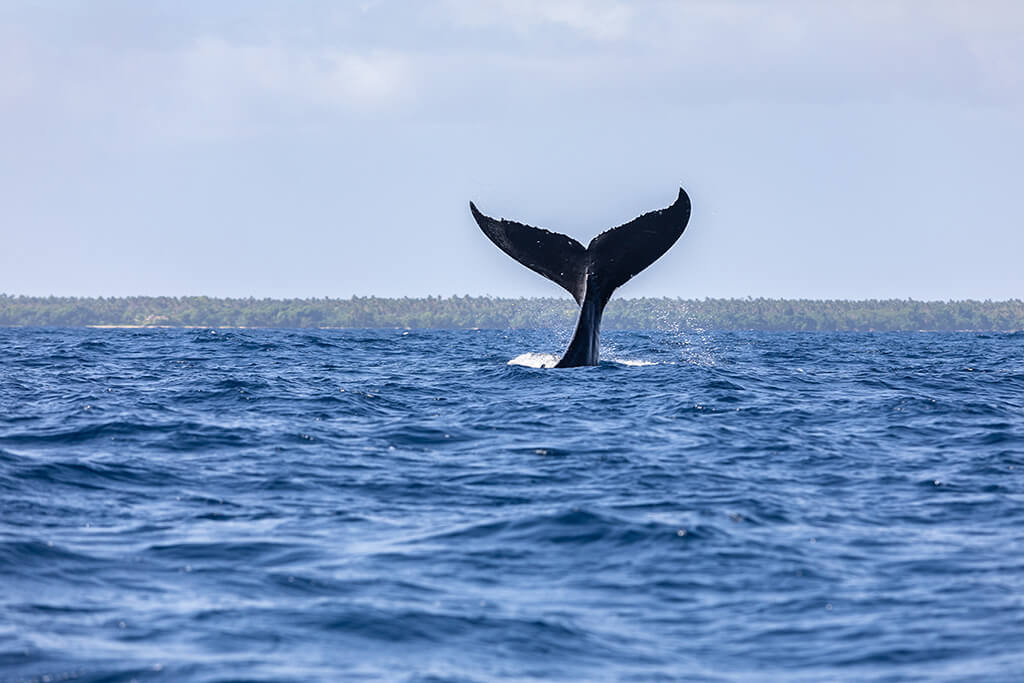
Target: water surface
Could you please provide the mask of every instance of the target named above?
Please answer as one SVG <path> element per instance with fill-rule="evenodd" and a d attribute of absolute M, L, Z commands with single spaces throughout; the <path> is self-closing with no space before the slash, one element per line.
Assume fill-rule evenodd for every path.
<path fill-rule="evenodd" d="M 564 340 L 548 332 L 511 332 L 0 329 L 0 680 L 108 681 L 507 680 L 1014 680 L 1024 672 L 1024 336 L 974 334 L 723 334 L 605 333 L 601 367 L 550 371 L 507 362 L 526 353 L 557 352 Z"/>

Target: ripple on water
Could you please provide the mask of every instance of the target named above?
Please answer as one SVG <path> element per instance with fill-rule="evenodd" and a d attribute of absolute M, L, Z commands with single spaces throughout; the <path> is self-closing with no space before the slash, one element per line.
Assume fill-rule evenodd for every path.
<path fill-rule="evenodd" d="M 713 333 L 708 331 L 606 332 L 600 367 L 552 371 L 569 332 L 345 330 L 0 330 L 0 606 L 0 667 L 12 680 L 230 680 L 530 680 L 905 680 L 1012 680 L 1024 666 L 1019 598 L 1024 517 L 1024 363 L 1018 335 Z"/>

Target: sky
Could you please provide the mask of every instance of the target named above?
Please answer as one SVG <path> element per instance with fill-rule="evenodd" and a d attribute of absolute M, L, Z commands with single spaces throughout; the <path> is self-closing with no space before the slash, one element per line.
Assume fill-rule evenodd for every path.
<path fill-rule="evenodd" d="M 445 0 L 356 2 L 3 0 L 0 17 L 0 293 L 32 295 L 186 295 L 278 297 L 471 295 L 568 297 L 561 289 L 502 254 L 479 232 L 467 208 L 472 199 L 483 212 L 563 232 L 585 243 L 601 231 L 670 204 L 683 186 L 694 206 L 685 235 L 664 257 L 619 290 L 618 296 L 975 299 L 1024 298 L 1024 4 L 1016 0 L 774 0 L 639 0 Z"/>

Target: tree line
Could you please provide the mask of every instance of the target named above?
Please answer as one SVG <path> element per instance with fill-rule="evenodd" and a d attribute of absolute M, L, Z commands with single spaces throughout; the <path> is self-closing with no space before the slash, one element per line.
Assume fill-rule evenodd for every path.
<path fill-rule="evenodd" d="M 572 326 L 578 308 L 569 298 L 499 298 L 466 296 L 411 298 L 369 297 L 292 299 L 218 298 L 202 296 L 172 297 L 31 297 L 0 294 L 0 326 L 34 326 L 57 327 L 102 326 L 309 328 L 326 327 L 339 328 L 534 329 Z M 793 331 L 1013 331 L 1024 330 L 1024 301 L 1017 299 L 1002 301 L 920 301 L 908 299 L 866 300 L 828 300 L 751 298 L 733 299 L 614 298 L 605 310 L 604 329 L 658 330 L 681 329 Z"/>

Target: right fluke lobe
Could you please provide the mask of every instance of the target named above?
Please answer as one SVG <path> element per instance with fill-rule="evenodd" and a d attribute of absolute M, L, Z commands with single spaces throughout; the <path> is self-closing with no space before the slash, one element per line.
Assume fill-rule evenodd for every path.
<path fill-rule="evenodd" d="M 627 223 L 602 233 L 591 241 L 587 250 L 592 270 L 601 275 L 602 284 L 608 287 L 607 295 L 611 297 L 611 290 L 622 285 L 662 256 L 680 237 L 688 224 L 691 208 L 688 196 L 681 187 L 676 201 L 667 208 L 647 213 Z"/>

